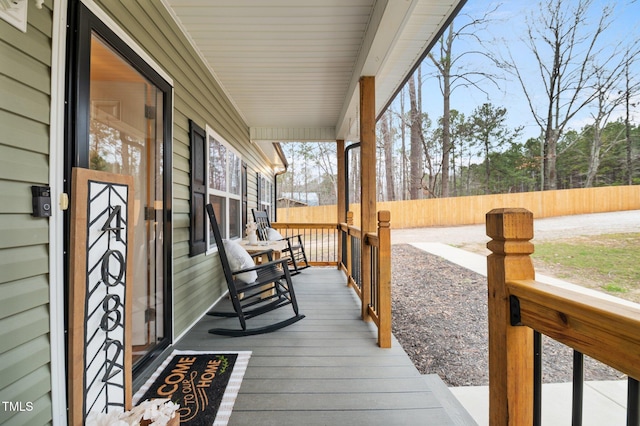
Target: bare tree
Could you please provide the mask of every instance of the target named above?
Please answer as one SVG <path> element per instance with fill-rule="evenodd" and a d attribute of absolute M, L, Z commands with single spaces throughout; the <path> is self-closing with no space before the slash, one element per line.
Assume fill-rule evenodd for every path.
<path fill-rule="evenodd" d="M 394 135 L 392 123 L 392 115 L 390 110 L 387 110 L 383 115 L 380 120 L 381 136 L 383 148 L 385 172 L 386 196 L 386 200 L 395 200 L 395 192 L 394 169 L 393 153 Z"/>
<path fill-rule="evenodd" d="M 527 19 L 526 24 L 527 30 L 524 42 L 531 56 L 517 62 L 509 51 L 509 59 L 502 64 L 517 77 L 525 96 L 534 119 L 544 135 L 543 148 L 543 161 L 544 189 L 557 189 L 556 169 L 557 143 L 570 121 L 587 105 L 597 97 L 597 93 L 590 85 L 596 68 L 592 66 L 595 59 L 603 54 L 600 44 L 603 34 L 611 23 L 613 6 L 605 5 L 597 15 L 589 13 L 594 0 L 545 0 L 539 3 L 539 15 Z M 536 68 L 535 72 L 525 72 L 525 66 L 533 62 Z M 538 83 L 533 85 L 528 75 L 538 75 Z M 544 102 L 538 102 L 540 91 L 544 92 Z M 598 16 L 596 22 L 592 24 L 589 20 L 589 16 Z"/>
<path fill-rule="evenodd" d="M 402 175 L 401 194 L 401 199 L 403 200 L 407 199 L 408 187 L 407 188 L 408 176 L 408 161 L 406 147 L 406 127 L 404 117 L 405 112 L 404 108 L 405 102 L 405 90 L 403 89 L 400 94 L 400 111 L 399 115 L 400 117 L 401 139 L 401 171 Z"/>
<path fill-rule="evenodd" d="M 422 118 L 416 94 L 416 84 L 413 75 L 409 80 L 410 114 L 410 180 L 409 187 L 410 199 L 420 199 L 422 177 L 424 172 L 421 138 L 422 125 L 421 118 Z M 417 78 L 420 79 L 420 73 L 418 70 Z"/>
<path fill-rule="evenodd" d="M 584 187 L 592 187 L 600 165 L 601 155 L 613 147 L 619 140 L 610 141 L 605 148 L 602 136 L 603 131 L 615 109 L 623 103 L 625 99 L 623 91 L 616 92 L 614 86 L 618 78 L 609 74 L 603 68 L 596 72 L 595 92 L 596 90 L 595 108 L 595 112 L 591 114 L 593 119 L 592 132 L 589 145 L 588 169 Z"/>
<path fill-rule="evenodd" d="M 624 94 L 625 114 L 625 130 L 626 152 L 626 181 L 627 185 L 631 185 L 633 181 L 632 143 L 631 135 L 630 112 L 630 108 L 636 106 L 636 104 L 631 102 L 631 99 L 635 91 L 637 91 L 639 86 L 639 82 L 633 82 L 630 74 L 630 70 L 634 57 L 627 54 L 626 57 L 626 61 L 624 65 L 624 78 L 625 90 Z"/>
<path fill-rule="evenodd" d="M 489 16 L 497 10 L 499 6 L 496 6 L 479 18 L 472 18 L 468 15 L 460 15 L 456 20 L 451 22 L 445 33 L 438 42 L 437 56 L 434 52 L 429 53 L 428 57 L 436 68 L 441 92 L 443 96 L 443 115 L 441 120 L 442 154 L 442 197 L 449 197 L 450 153 L 453 148 L 451 137 L 451 96 L 456 87 L 474 87 L 486 94 L 485 89 L 479 83 L 488 81 L 493 82 L 498 88 L 495 75 L 479 68 L 477 57 L 480 56 L 494 61 L 493 57 L 485 52 L 477 50 L 467 50 L 456 56 L 454 54 L 453 47 L 456 40 L 467 38 L 472 39 L 481 46 L 483 42 L 479 35 L 490 22 Z M 475 56 L 473 63 L 478 68 L 469 70 L 462 61 L 469 56 Z M 470 20 L 456 30 L 454 24 L 466 18 Z"/>
<path fill-rule="evenodd" d="M 432 123 L 427 114 L 424 113 L 421 120 L 422 124 L 422 129 L 420 133 L 420 140 L 423 147 L 426 171 L 425 175 L 422 177 L 421 186 L 422 191 L 427 193 L 429 197 L 438 197 L 442 195 L 438 190 L 438 179 L 441 175 L 442 171 L 442 163 L 433 159 L 441 158 L 441 153 L 442 145 L 438 142 L 441 138 L 440 133 L 440 129 L 434 131 L 431 127 Z"/>

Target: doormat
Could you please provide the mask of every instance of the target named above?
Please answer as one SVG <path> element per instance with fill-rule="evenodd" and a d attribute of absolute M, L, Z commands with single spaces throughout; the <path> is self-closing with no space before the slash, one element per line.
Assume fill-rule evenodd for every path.
<path fill-rule="evenodd" d="M 173 402 L 181 405 L 177 412 L 180 416 L 180 423 L 196 426 L 226 426 L 230 417 L 251 353 L 250 351 L 238 352 L 215 352 L 173 351 L 172 353 L 133 397 L 133 403 L 137 404 L 148 399 L 161 398 L 168 398 Z"/>

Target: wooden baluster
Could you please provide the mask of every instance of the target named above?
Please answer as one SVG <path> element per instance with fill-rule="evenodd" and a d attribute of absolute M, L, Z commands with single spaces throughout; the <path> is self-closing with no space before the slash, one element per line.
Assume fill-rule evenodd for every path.
<path fill-rule="evenodd" d="M 390 211 L 379 211 L 377 215 L 378 217 L 378 238 L 379 242 L 378 253 L 379 257 L 378 266 L 378 285 L 379 309 L 378 314 L 379 318 L 378 339 L 378 343 L 381 348 L 391 348 L 391 324 L 392 320 L 391 303 L 391 242 L 390 215 Z"/>
<path fill-rule="evenodd" d="M 488 283 L 489 363 L 489 424 L 496 426 L 532 424 L 533 415 L 533 330 L 527 327 L 510 325 L 510 302 L 506 282 L 512 280 L 534 280 L 535 274 L 530 255 L 533 251 L 533 244 L 528 241 L 533 238 L 533 216 L 531 212 L 518 208 L 493 209 L 486 216 L 486 233 L 492 239 L 486 246 L 493 253 L 488 256 L 487 265 Z"/>
<path fill-rule="evenodd" d="M 351 236 L 349 231 L 349 227 L 353 226 L 353 221 L 354 213 L 351 211 L 347 211 L 347 221 L 346 250 L 346 261 L 345 265 L 347 269 L 347 285 L 351 287 L 351 280 L 353 272 L 352 269 L 352 251 Z"/>

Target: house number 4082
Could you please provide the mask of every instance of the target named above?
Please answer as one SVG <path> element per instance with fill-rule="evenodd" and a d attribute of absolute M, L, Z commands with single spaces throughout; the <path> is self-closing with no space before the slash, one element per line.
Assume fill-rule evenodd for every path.
<path fill-rule="evenodd" d="M 101 259 L 101 279 L 102 283 L 111 288 L 124 284 L 123 279 L 125 275 L 126 267 L 125 259 L 122 253 L 118 250 L 108 249 L 103 255 Z M 123 314 L 123 305 L 119 295 L 106 293 L 102 301 L 103 314 L 100 323 L 100 329 L 106 333 L 113 331 L 122 326 Z M 111 378 L 121 371 L 118 367 L 118 361 L 123 350 L 123 345 L 121 341 L 112 339 L 106 337 L 103 349 L 106 353 L 105 369 L 105 373 L 102 378 L 102 382 L 106 382 Z M 121 206 L 115 206 L 112 210 L 106 222 L 102 228 L 102 232 L 112 232 L 116 241 L 122 241 L 121 233 L 123 229 L 122 223 Z M 112 355 L 109 356 L 110 350 Z"/>

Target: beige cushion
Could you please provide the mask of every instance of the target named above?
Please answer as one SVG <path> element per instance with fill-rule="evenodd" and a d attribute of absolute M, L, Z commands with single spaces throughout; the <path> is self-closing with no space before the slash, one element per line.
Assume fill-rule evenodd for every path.
<path fill-rule="evenodd" d="M 229 265 L 232 271 L 236 271 L 255 266 L 255 263 L 253 259 L 245 249 L 236 242 L 231 240 L 224 240 L 223 242 Z M 246 283 L 253 283 L 257 278 L 257 271 L 248 271 L 234 276 L 236 279 Z"/>
<path fill-rule="evenodd" d="M 279 232 L 272 228 L 267 228 L 267 239 L 271 241 L 280 240 L 284 239 L 283 238 L 283 237 Z"/>

